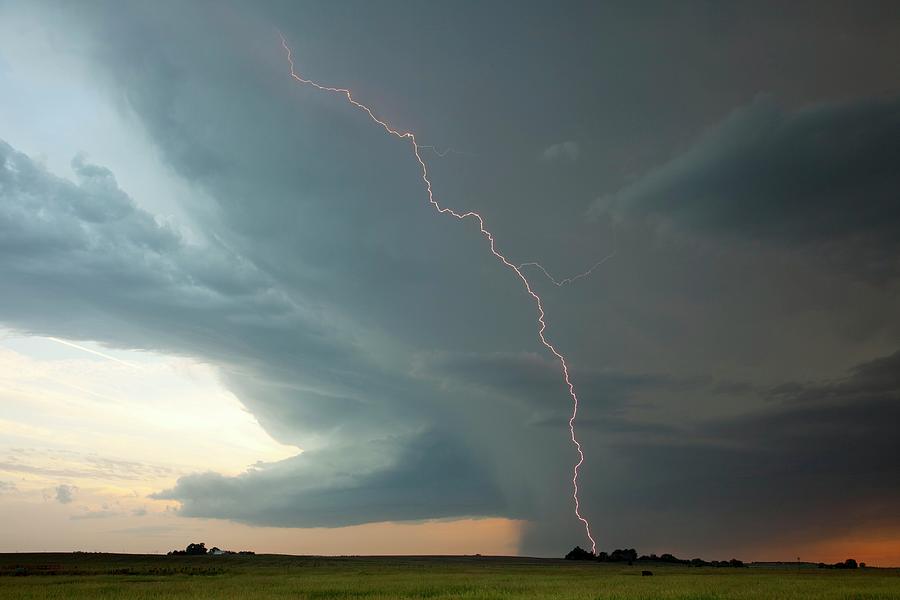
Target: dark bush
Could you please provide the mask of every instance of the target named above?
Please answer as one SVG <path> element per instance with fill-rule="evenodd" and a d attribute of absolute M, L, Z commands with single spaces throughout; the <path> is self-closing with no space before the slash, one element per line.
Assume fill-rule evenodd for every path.
<path fill-rule="evenodd" d="M 638 556 L 635 549 L 615 549 L 609 556 L 609 562 L 632 562 L 637 560 Z"/>
<path fill-rule="evenodd" d="M 579 546 L 577 546 L 564 556 L 566 560 L 594 560 L 595 558 L 593 553 L 583 549 Z"/>
<path fill-rule="evenodd" d="M 185 550 L 174 550 L 167 553 L 169 555 L 206 555 L 208 551 L 205 546 L 205 543 L 201 542 L 202 543 L 192 543 L 187 546 Z"/>
<path fill-rule="evenodd" d="M 856 560 L 848 557 L 845 561 L 832 564 L 818 563 L 818 568 L 837 569 L 855 569 L 859 566 Z"/>
<path fill-rule="evenodd" d="M 188 555 L 206 555 L 208 551 L 205 545 L 202 541 L 201 543 L 191 543 L 186 547 L 185 552 Z"/>

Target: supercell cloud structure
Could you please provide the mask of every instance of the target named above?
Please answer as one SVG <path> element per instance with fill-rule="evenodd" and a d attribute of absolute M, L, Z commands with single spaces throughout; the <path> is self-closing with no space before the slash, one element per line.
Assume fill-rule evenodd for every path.
<path fill-rule="evenodd" d="M 826 48 L 822 64 L 856 61 L 853 68 L 808 72 L 801 89 L 792 43 L 821 44 L 846 24 L 839 7 L 823 10 L 821 30 L 763 40 L 787 71 L 739 76 L 708 61 L 707 45 L 717 43 L 719 12 L 661 5 L 652 18 L 624 5 L 588 8 L 577 23 L 544 11 L 467 5 L 464 11 L 386 4 L 410 39 L 387 39 L 380 26 L 392 22 L 364 3 L 314 10 L 274 2 L 258 9 L 203 3 L 0 6 L 0 15 L 27 16 L 51 30 L 113 104 L 145 134 L 155 154 L 199 199 L 184 205 L 185 221 L 160 217 L 89 155 L 71 156 L 71 176 L 52 172 L 0 130 L 0 324 L 20 332 L 194 358 L 217 367 L 222 382 L 277 441 L 304 449 L 297 457 L 255 466 L 236 476 L 212 472 L 189 474 L 153 496 L 180 502 L 182 515 L 284 527 L 338 527 L 369 522 L 502 516 L 527 521 L 520 552 L 555 555 L 584 536 L 570 506 L 572 450 L 566 423 L 572 406 L 557 369 L 535 336 L 533 305 L 509 272 L 486 251 L 478 229 L 433 215 L 407 146 L 376 129 L 357 109 L 291 82 L 274 26 L 283 30 L 306 77 L 348 87 L 427 143 L 473 151 L 428 159 L 437 191 L 450 207 L 484 213 L 513 262 L 539 259 L 555 272 L 577 272 L 612 252 L 612 225 L 616 232 L 615 256 L 587 278 L 561 288 L 532 276 L 548 307 L 548 337 L 565 350 L 581 400 L 578 424 L 587 459 L 580 477 L 581 501 L 601 547 L 735 552 L 772 540 L 817 541 L 825 518 L 832 534 L 900 530 L 900 483 L 896 475 L 900 281 L 897 268 L 900 89 L 883 90 L 885 59 L 873 49 L 900 39 L 882 32 L 855 54 Z M 444 31 L 467 31 L 473 41 L 450 55 Z M 728 51 L 735 65 L 756 54 L 738 43 Z M 682 53 L 672 67 L 650 61 L 674 47 Z M 702 66 L 716 95 L 691 80 Z M 757 23 L 733 14 L 746 40 Z M 697 21 L 709 25 L 704 42 L 689 33 Z M 539 28 L 556 44 L 526 43 Z M 585 81 L 581 95 L 572 93 L 571 81 Z"/>

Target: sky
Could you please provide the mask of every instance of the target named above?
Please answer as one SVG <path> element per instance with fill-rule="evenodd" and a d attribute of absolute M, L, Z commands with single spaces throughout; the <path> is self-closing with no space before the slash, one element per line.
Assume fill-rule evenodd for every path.
<path fill-rule="evenodd" d="M 538 261 L 557 279 L 596 269 L 569 285 L 557 286 L 533 265 L 521 268 L 546 310 L 546 336 L 564 355 L 580 401 L 576 430 L 586 456 L 579 475 L 579 503 L 600 548 L 748 560 L 856 560 L 900 566 L 900 126 L 900 7 L 896 3 L 362 2 L 23 2 L 0 0 L 0 523 L 0 551 L 84 550 L 162 552 L 196 541 L 233 549 L 308 554 L 517 554 L 555 557 L 589 542 L 573 511 L 571 475 L 577 456 L 567 429 L 572 406 L 558 362 L 539 341 L 536 307 L 517 276 L 493 257 L 477 226 L 433 211 L 410 145 L 391 136 L 343 98 L 293 81 L 278 32 L 293 49 L 296 72 L 327 86 L 345 87 L 399 131 L 415 131 L 437 200 L 459 212 L 477 210 L 514 264 Z"/>

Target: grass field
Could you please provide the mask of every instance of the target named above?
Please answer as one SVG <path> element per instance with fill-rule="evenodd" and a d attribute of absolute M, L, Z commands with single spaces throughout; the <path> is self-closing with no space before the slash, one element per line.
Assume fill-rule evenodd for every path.
<path fill-rule="evenodd" d="M 95 554 L 0 554 L 0 600 L 117 598 L 138 599 L 327 599 L 517 599 L 521 598 L 588 599 L 796 599 L 900 599 L 900 569 L 859 569 L 854 571 L 784 568 L 698 568 L 656 565 L 629 566 L 536 559 L 485 557 L 367 557 L 333 558 L 270 555 L 185 557 Z M 641 569 L 653 570 L 653 577 L 641 577 Z"/>

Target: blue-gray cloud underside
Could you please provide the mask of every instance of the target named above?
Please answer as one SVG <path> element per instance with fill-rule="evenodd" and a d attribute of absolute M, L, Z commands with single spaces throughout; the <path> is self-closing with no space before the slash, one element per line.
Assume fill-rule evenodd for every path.
<path fill-rule="evenodd" d="M 513 516 L 481 458 L 436 431 L 427 431 L 408 439 L 396 438 L 313 451 L 273 464 L 261 465 L 237 477 L 227 477 L 214 473 L 198 474 L 182 477 L 174 488 L 155 494 L 155 498 L 179 500 L 182 504 L 182 515 L 221 518 L 258 525 L 305 527 L 336 527 L 380 521 L 407 521 L 447 517 L 497 515 Z"/>

